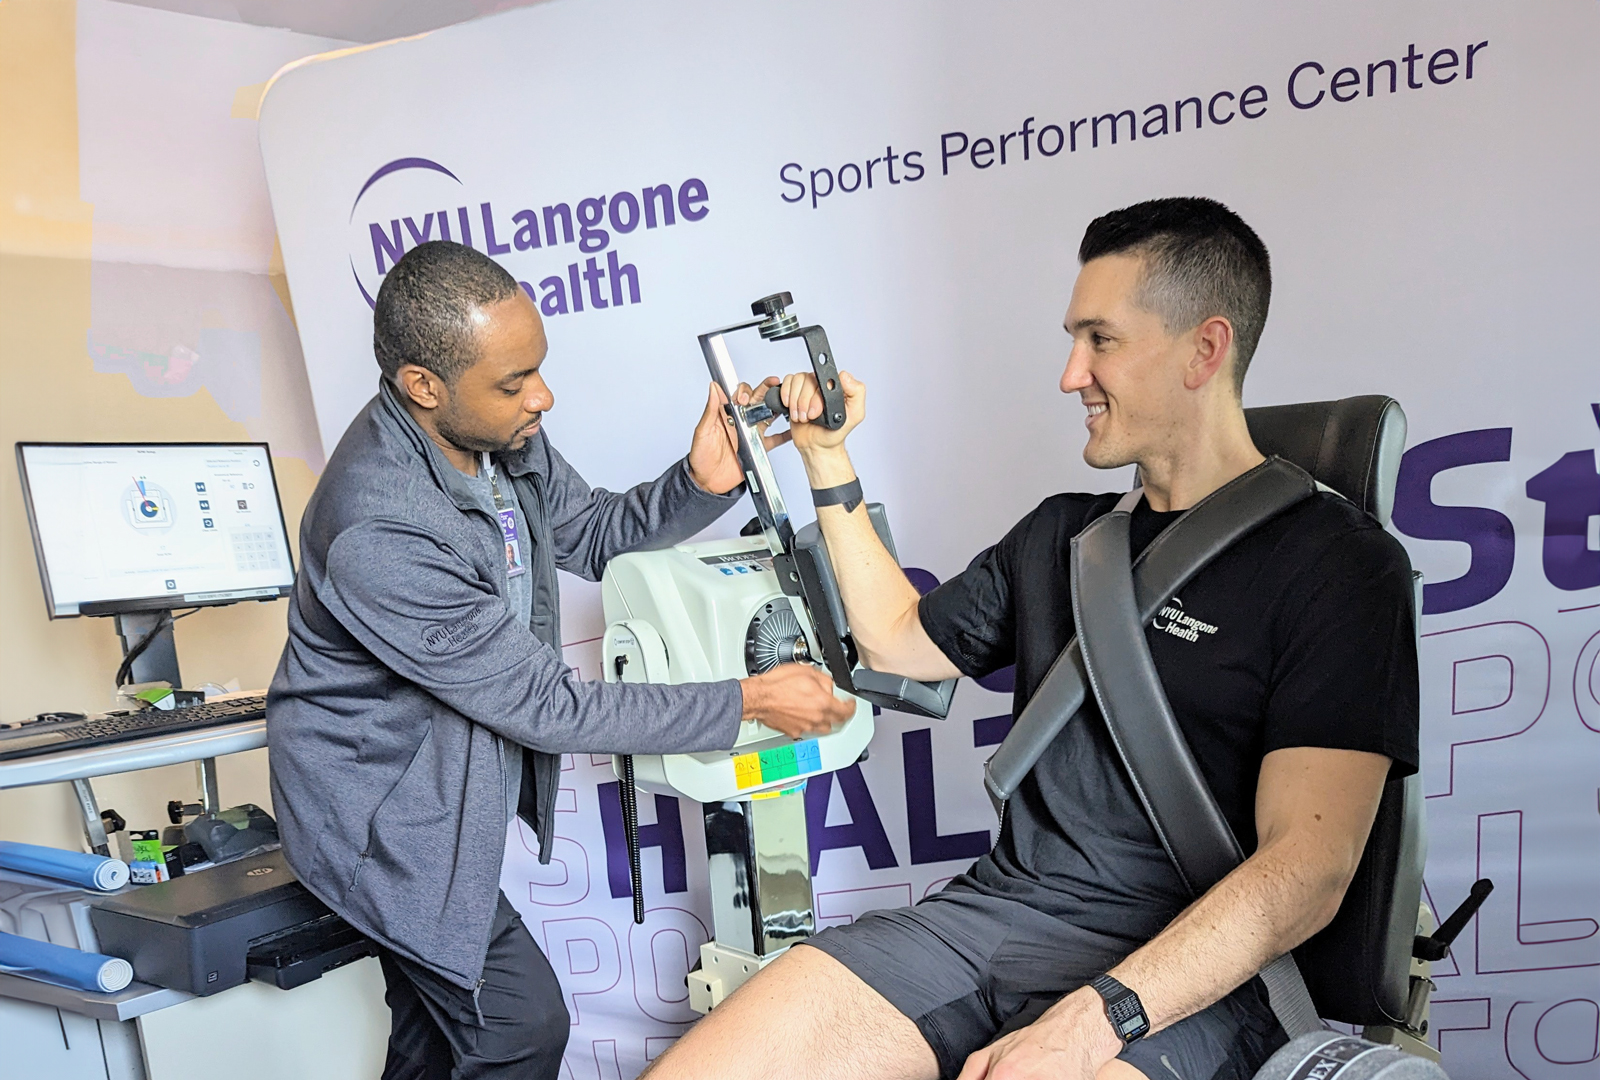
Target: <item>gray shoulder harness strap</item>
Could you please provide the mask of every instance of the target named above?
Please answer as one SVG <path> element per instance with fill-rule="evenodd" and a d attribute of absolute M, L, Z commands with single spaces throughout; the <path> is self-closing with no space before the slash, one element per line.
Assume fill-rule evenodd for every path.
<path fill-rule="evenodd" d="M 1129 530 L 1134 497 L 1095 521 L 1073 540 L 1071 571 L 1073 611 L 1088 681 L 1137 794 L 1166 851 L 1193 896 L 1198 897 L 1238 866 L 1245 857 L 1195 760 L 1173 713 L 1151 656 L 1129 558 Z M 1272 1008 L 1290 1038 L 1324 1027 L 1291 953 L 1283 955 L 1262 970 Z M 1291 483 L 1261 492 L 1263 498 L 1249 507 L 1258 524 L 1316 491 L 1310 477 L 1292 466 L 1277 463 Z"/>

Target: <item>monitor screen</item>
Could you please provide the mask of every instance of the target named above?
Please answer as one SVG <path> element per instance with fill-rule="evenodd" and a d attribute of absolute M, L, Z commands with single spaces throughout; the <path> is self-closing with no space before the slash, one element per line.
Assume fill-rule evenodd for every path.
<path fill-rule="evenodd" d="M 294 579 L 294 568 L 267 444 L 61 444 L 17 443 L 18 465 L 50 617 L 109 614 L 271 599 L 287 595 Z"/>

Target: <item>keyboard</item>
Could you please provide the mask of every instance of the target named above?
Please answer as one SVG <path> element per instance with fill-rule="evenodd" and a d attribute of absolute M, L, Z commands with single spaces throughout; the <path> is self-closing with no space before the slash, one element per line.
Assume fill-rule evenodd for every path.
<path fill-rule="evenodd" d="M 207 702 L 170 710 L 150 707 L 138 710 L 122 710 L 75 719 L 41 720 L 0 731 L 0 761 L 10 760 L 192 731 L 265 718 L 265 695 L 248 695 Z"/>

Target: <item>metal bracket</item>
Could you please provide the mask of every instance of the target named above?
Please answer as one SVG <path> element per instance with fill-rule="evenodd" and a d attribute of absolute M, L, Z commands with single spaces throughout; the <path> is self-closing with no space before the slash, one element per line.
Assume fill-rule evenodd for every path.
<path fill-rule="evenodd" d="M 196 762 L 197 779 L 201 792 L 201 806 L 204 813 L 214 815 L 222 809 L 219 793 L 217 771 L 215 758 L 204 758 Z"/>
<path fill-rule="evenodd" d="M 110 857 L 109 841 L 91 784 L 88 779 L 74 779 L 72 784 L 83 819 L 86 838 L 91 852 L 104 856 Z"/>

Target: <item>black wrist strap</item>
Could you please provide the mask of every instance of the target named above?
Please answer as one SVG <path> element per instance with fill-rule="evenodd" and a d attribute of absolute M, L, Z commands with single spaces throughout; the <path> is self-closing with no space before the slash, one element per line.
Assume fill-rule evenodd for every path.
<path fill-rule="evenodd" d="M 847 513 L 851 513 L 864 499 L 859 477 L 847 483 L 824 489 L 811 488 L 814 506 L 818 507 L 842 505 Z"/>

